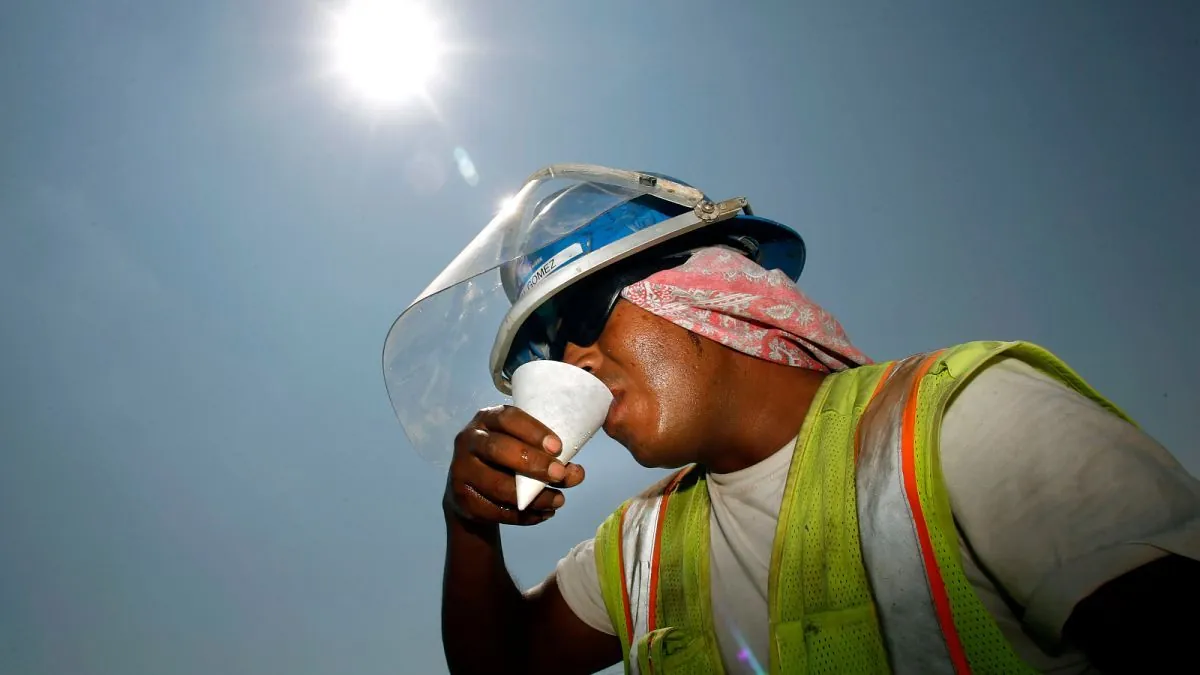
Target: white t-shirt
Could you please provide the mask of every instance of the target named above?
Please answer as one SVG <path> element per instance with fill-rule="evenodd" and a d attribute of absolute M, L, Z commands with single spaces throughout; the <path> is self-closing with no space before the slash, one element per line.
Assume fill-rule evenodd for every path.
<path fill-rule="evenodd" d="M 991 364 L 960 390 L 944 416 L 941 440 L 942 467 L 956 521 L 968 579 L 1019 655 L 1040 672 L 1093 673 L 1083 655 L 1069 648 L 1054 656 L 1038 645 L 1056 645 L 1074 605 L 1107 581 L 1170 552 L 1200 560 L 1200 484 L 1154 439 L 1022 362 L 1009 358 Z M 768 576 L 777 518 L 793 449 L 793 443 L 754 466 L 729 474 L 708 474 L 711 509 L 711 589 L 717 637 L 727 672 L 751 674 L 768 667 Z M 592 539 L 575 546 L 556 566 L 557 581 L 566 602 L 585 624 L 608 634 L 615 634 L 601 596 Z M 1022 614 L 1018 618 L 998 588 L 1002 588 Z"/>

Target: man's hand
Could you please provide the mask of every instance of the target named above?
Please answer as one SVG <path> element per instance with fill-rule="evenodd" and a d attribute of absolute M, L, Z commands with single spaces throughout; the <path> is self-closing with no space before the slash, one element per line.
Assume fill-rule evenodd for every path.
<path fill-rule="evenodd" d="M 566 499 L 560 490 L 549 485 L 567 488 L 580 484 L 584 477 L 583 468 L 575 464 L 563 464 L 555 458 L 562 450 L 561 442 L 549 429 L 520 409 L 510 406 L 481 409 L 456 438 L 444 501 L 445 509 L 466 521 L 518 525 L 534 525 L 551 518 Z M 549 484 L 524 511 L 518 511 L 516 504 L 515 474 L 521 474 Z"/>
<path fill-rule="evenodd" d="M 442 638 L 449 668 L 452 673 L 551 672 L 566 675 L 595 672 L 622 660 L 620 640 L 588 626 L 568 607 L 553 577 L 529 593 L 520 592 L 505 567 L 498 524 L 533 525 L 548 519 L 564 501 L 560 488 L 577 486 L 585 477 L 579 465 L 564 465 L 556 459 L 562 444 L 549 430 L 526 413 L 512 406 L 481 409 L 457 437 L 443 502 L 447 526 L 447 553 L 442 605 Z M 522 474 L 555 486 L 544 489 L 524 512 L 516 510 L 515 474 Z"/>

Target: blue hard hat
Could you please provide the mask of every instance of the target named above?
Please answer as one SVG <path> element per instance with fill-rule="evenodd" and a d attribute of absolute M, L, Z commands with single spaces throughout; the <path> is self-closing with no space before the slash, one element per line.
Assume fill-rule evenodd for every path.
<path fill-rule="evenodd" d="M 534 216 L 526 233 L 526 249 L 530 239 L 548 243 L 501 266 L 500 275 L 506 296 L 514 303 L 545 279 L 558 273 L 572 260 L 609 246 L 620 248 L 618 242 L 641 230 L 689 212 L 690 208 L 647 194 L 615 194 L 611 187 L 590 183 L 580 183 L 546 197 L 534 207 Z M 656 243 L 635 256 L 642 258 L 678 254 L 684 250 L 719 244 L 733 245 L 765 269 L 779 269 L 795 281 L 799 279 L 805 263 L 805 244 L 799 234 L 778 222 L 740 212 L 734 217 L 701 227 L 693 232 Z M 552 353 L 546 330 L 555 324 L 557 311 L 553 296 L 547 296 L 519 329 L 504 362 L 504 371 L 508 376 L 519 366 L 529 361 L 562 357 Z M 685 185 L 676 179 L 658 175 Z"/>

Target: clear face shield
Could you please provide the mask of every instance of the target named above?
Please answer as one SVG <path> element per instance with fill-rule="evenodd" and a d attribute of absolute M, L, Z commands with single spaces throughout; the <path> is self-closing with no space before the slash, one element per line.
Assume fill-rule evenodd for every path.
<path fill-rule="evenodd" d="M 570 282 L 571 273 L 521 279 L 513 274 L 531 256 L 568 239 L 608 211 L 639 197 L 652 196 L 678 206 L 680 214 L 657 226 L 659 232 L 639 232 L 577 258 L 572 273 L 583 274 L 614 257 L 614 248 L 628 251 L 651 245 L 664 226 L 680 232 L 734 214 L 746 206 L 744 198 L 713 204 L 697 189 L 658 176 L 595 166 L 570 164 L 549 166 L 532 175 L 518 193 L 398 317 L 387 334 L 381 359 L 389 399 L 408 439 L 421 457 L 438 465 L 447 463 L 452 453 L 454 437 L 480 408 L 497 404 L 509 390 L 503 362 L 521 322 L 538 310 L 539 298 Z M 568 194 L 586 194 L 567 207 L 555 201 Z M 543 271 L 555 261 L 541 263 Z"/>

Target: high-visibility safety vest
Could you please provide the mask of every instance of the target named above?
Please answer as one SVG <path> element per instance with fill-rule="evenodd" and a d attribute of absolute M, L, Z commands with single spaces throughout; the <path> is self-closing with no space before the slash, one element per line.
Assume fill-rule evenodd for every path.
<path fill-rule="evenodd" d="M 818 390 L 799 435 L 786 482 L 772 554 L 769 581 L 769 673 L 898 673 L 919 675 L 1034 672 L 1019 658 L 966 579 L 939 457 L 940 421 L 951 397 L 980 367 L 1002 354 L 1020 359 L 1131 422 L 1125 414 L 1095 391 L 1058 358 L 1036 345 L 1018 342 L 976 342 L 895 362 L 855 368 L 828 376 Z M 710 505 L 703 468 L 691 466 L 624 504 L 599 527 L 595 546 L 603 599 L 623 649 L 627 674 L 723 673 L 713 620 L 709 574 Z"/>

